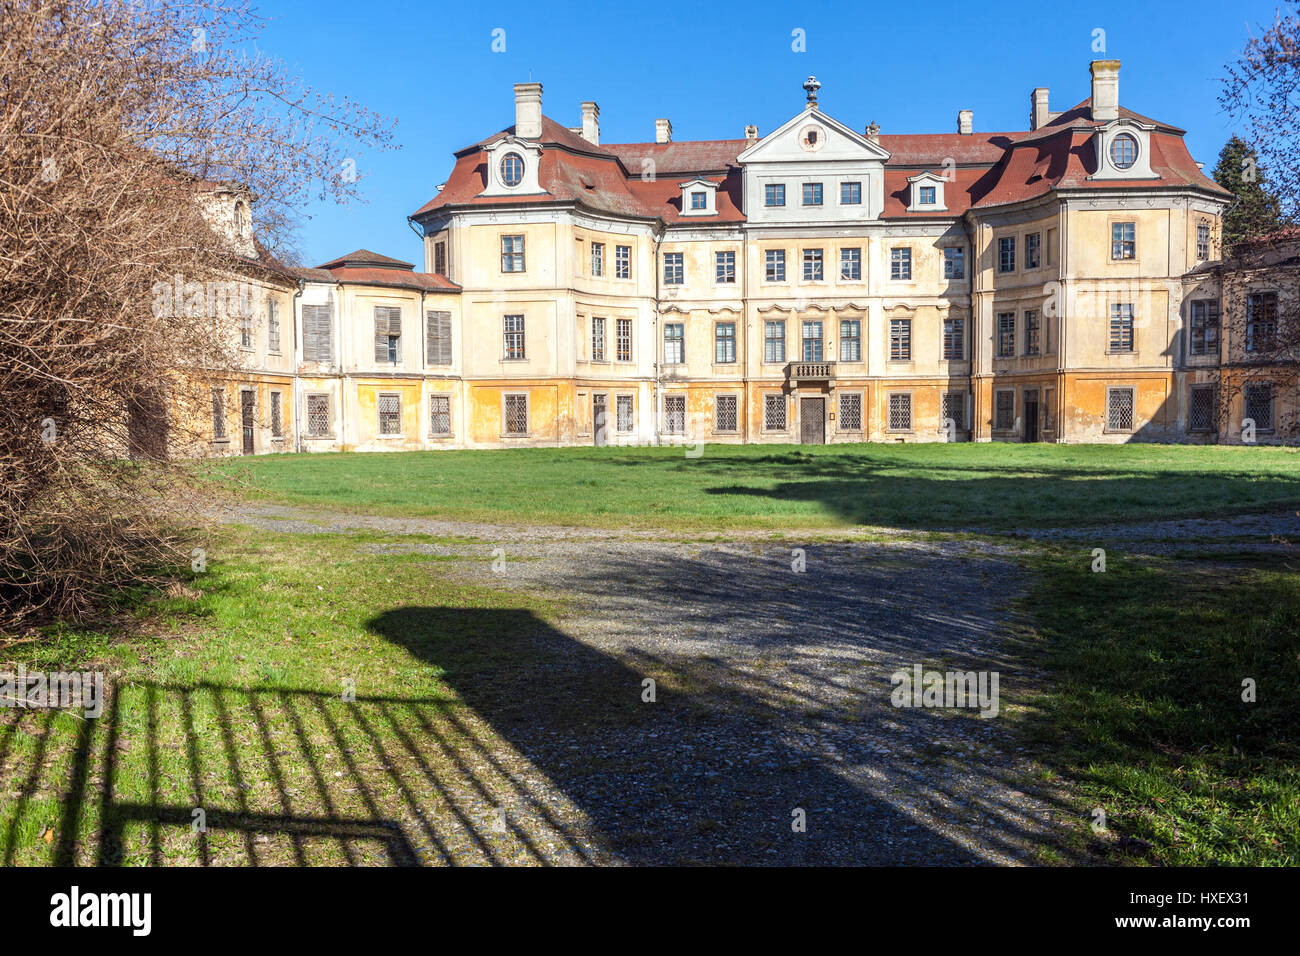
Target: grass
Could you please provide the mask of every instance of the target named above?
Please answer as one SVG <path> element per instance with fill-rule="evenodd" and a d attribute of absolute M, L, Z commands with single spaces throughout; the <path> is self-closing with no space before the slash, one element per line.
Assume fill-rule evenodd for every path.
<path fill-rule="evenodd" d="M 727 528 L 827 528 L 868 525 L 923 529 L 1025 527 L 1255 511 L 1300 505 L 1300 448 L 1125 445 L 1063 446 L 996 443 L 808 446 L 706 445 L 700 458 L 687 459 L 680 448 L 584 448 L 265 456 L 225 460 L 205 467 L 205 474 L 250 498 L 398 516 L 423 516 L 474 521 L 690 529 Z"/>
<path fill-rule="evenodd" d="M 1086 555 L 1039 558 L 1040 584 L 1027 604 L 1036 619 L 1039 644 L 1031 649 L 1053 675 L 1049 687 L 1034 703 L 1037 714 L 1028 727 L 1049 765 L 1078 785 L 1081 811 L 1091 820 L 1093 807 L 1105 811 L 1107 829 L 1091 848 L 1121 861 L 1181 865 L 1240 864 L 1300 865 L 1300 574 L 1300 570 L 1272 557 L 1233 567 L 1196 565 L 1170 561 L 1126 562 L 1112 558 L 1105 573 L 1093 573 Z M 1255 681 L 1256 702 L 1243 702 L 1243 679 Z"/>

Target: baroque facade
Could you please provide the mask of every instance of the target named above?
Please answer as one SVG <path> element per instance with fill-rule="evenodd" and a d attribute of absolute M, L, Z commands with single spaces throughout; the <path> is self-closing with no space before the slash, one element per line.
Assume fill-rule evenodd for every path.
<path fill-rule="evenodd" d="M 749 125 L 740 139 L 675 142 L 669 119 L 656 119 L 653 143 L 602 144 L 596 103 L 581 103 L 581 125 L 570 129 L 543 115 L 541 83 L 515 85 L 515 124 L 457 152 L 448 181 L 410 219 L 423 235 L 423 268 L 363 250 L 311 269 L 279 269 L 247 345 L 248 373 L 214 400 L 214 428 L 230 451 L 315 450 L 691 442 L 1027 441 L 1092 442 L 1234 440 L 1232 427 L 1203 429 L 1197 389 L 1213 374 L 1200 337 L 1193 346 L 1193 304 L 1213 295 L 1203 273 L 1218 257 L 1219 216 L 1232 196 L 1206 176 L 1183 144 L 1184 131 L 1120 106 L 1118 60 L 1092 62 L 1090 96 L 1068 110 L 1051 111 L 1046 88 L 1031 91 L 1028 130 L 976 133 L 970 111 L 959 113 L 956 133 L 888 134 L 871 125 L 861 132 L 821 111 L 816 80 L 808 78 L 803 109 L 766 137 Z"/>

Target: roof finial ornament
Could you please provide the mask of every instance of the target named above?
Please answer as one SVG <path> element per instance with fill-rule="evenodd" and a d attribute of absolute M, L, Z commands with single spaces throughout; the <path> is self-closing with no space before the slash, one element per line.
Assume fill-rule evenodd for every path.
<path fill-rule="evenodd" d="M 803 88 L 807 94 L 807 102 L 808 106 L 816 106 L 818 101 L 817 94 L 821 86 L 820 82 L 811 74 L 803 84 Z"/>

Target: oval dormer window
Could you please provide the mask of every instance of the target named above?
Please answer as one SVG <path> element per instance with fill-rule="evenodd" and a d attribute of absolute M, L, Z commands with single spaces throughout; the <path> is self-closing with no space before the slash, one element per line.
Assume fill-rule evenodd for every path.
<path fill-rule="evenodd" d="M 522 182 L 524 171 L 524 165 L 522 157 L 517 153 L 511 152 L 504 156 L 501 162 L 501 174 L 503 183 L 508 187 L 518 186 Z"/>
<path fill-rule="evenodd" d="M 1114 166 L 1119 169 L 1128 169 L 1134 166 L 1137 160 L 1138 145 L 1136 139 L 1128 133 L 1121 133 L 1113 138 L 1110 147 L 1110 157 Z"/>

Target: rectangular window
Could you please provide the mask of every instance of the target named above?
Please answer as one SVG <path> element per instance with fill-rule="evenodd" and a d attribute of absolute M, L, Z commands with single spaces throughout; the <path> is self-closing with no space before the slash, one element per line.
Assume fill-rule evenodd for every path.
<path fill-rule="evenodd" d="M 307 395 L 307 432 L 310 437 L 325 437 L 331 433 L 332 421 L 331 421 L 329 396 L 325 394 Z"/>
<path fill-rule="evenodd" d="M 954 429 L 965 430 L 966 426 L 965 420 L 966 392 L 945 392 L 942 397 L 940 430 L 945 430 L 947 421 L 952 420 Z"/>
<path fill-rule="evenodd" d="M 1191 386 L 1189 397 L 1188 427 L 1190 431 L 1206 432 L 1215 430 L 1216 408 L 1216 390 L 1214 385 Z"/>
<path fill-rule="evenodd" d="M 862 203 L 861 182 L 841 182 L 841 205 L 858 205 Z"/>
<path fill-rule="evenodd" d="M 804 183 L 802 186 L 802 202 L 804 206 L 820 206 L 823 202 L 823 196 L 822 183 Z"/>
<path fill-rule="evenodd" d="M 1016 241 L 1014 237 L 1003 237 L 998 240 L 999 246 L 999 273 L 1009 273 L 1015 271 Z"/>
<path fill-rule="evenodd" d="M 302 305 L 303 334 L 303 360 L 309 362 L 330 362 L 332 357 L 332 320 L 331 305 Z"/>
<path fill-rule="evenodd" d="M 380 435 L 400 435 L 402 431 L 401 418 L 401 399 L 399 393 L 379 393 L 378 398 L 378 427 Z"/>
<path fill-rule="evenodd" d="M 595 277 L 599 277 L 603 276 L 604 261 L 604 243 L 591 242 L 591 276 Z"/>
<path fill-rule="evenodd" d="M 707 210 L 707 194 L 703 191 L 691 191 L 691 209 L 694 211 L 702 211 Z"/>
<path fill-rule="evenodd" d="M 1041 235 L 1038 233 L 1030 233 L 1025 236 L 1025 269 L 1032 269 L 1040 267 L 1040 247 Z"/>
<path fill-rule="evenodd" d="M 785 250 L 766 250 L 765 255 L 765 282 L 785 282 Z"/>
<path fill-rule="evenodd" d="M 1055 264 L 1056 258 L 1057 232 L 1057 228 L 1049 228 L 1046 234 L 1046 264 L 1050 266 Z"/>
<path fill-rule="evenodd" d="M 438 274 L 447 276 L 446 242 L 439 242 L 434 245 L 434 267 L 433 271 Z"/>
<path fill-rule="evenodd" d="M 1190 305 L 1190 355 L 1204 355 L 1217 354 L 1218 348 L 1219 320 L 1219 304 L 1217 300 L 1208 299 L 1204 300 L 1193 300 Z"/>
<path fill-rule="evenodd" d="M 212 417 L 213 425 L 213 440 L 219 440 L 227 438 L 225 408 L 225 398 L 223 389 L 213 388 L 211 392 Z"/>
<path fill-rule="evenodd" d="M 1012 311 L 997 314 L 997 353 L 998 357 L 1013 357 L 1015 353 L 1015 315 Z"/>
<path fill-rule="evenodd" d="M 716 282 L 721 284 L 736 283 L 736 254 L 733 250 L 728 252 L 719 252 L 715 254 L 716 274 Z"/>
<path fill-rule="evenodd" d="M 1114 432 L 1132 432 L 1134 425 L 1135 390 L 1130 387 L 1113 387 L 1107 389 L 1107 419 L 1106 430 Z"/>
<path fill-rule="evenodd" d="M 523 360 L 525 356 L 525 317 L 521 315 L 507 315 L 503 317 L 504 340 L 504 354 L 506 359 L 515 360 Z"/>
<path fill-rule="evenodd" d="M 1278 307 L 1277 294 L 1273 292 L 1250 294 L 1247 297 L 1246 351 L 1266 351 L 1272 348 L 1276 329 Z"/>
<path fill-rule="evenodd" d="M 1243 419 L 1253 420 L 1257 431 L 1272 431 L 1274 427 L 1273 420 L 1274 390 L 1272 383 L 1253 383 L 1245 386 L 1244 391 Z"/>
<path fill-rule="evenodd" d="M 861 270 L 861 248 L 842 248 L 840 260 L 841 264 L 840 278 L 846 280 L 860 280 L 862 275 Z"/>
<path fill-rule="evenodd" d="M 839 416 L 838 431 L 857 432 L 862 431 L 862 394 L 858 392 L 840 392 L 838 402 Z"/>
<path fill-rule="evenodd" d="M 401 358 L 401 308 L 377 306 L 374 310 L 374 355 L 376 363 L 397 364 Z"/>
<path fill-rule="evenodd" d="M 282 392 L 273 390 L 270 394 L 270 406 L 271 428 L 272 436 L 276 438 L 283 437 L 283 427 Z"/>
<path fill-rule="evenodd" d="M 664 328 L 664 363 L 669 365 L 684 364 L 684 325 L 680 323 L 665 323 Z"/>
<path fill-rule="evenodd" d="M 1041 320 L 1038 310 L 1026 310 L 1024 314 L 1025 330 L 1024 355 L 1035 356 L 1041 354 Z"/>
<path fill-rule="evenodd" d="M 768 431 L 785 431 L 787 427 L 787 402 L 785 394 L 764 394 L 764 409 L 763 430 Z"/>
<path fill-rule="evenodd" d="M 818 320 L 802 321 L 802 362 L 821 362 L 823 358 L 823 337 L 822 322 Z"/>
<path fill-rule="evenodd" d="M 251 314 L 245 314 L 241 312 L 239 319 L 240 339 L 241 348 L 248 349 L 252 349 L 254 344 L 254 335 L 253 318 Z"/>
<path fill-rule="evenodd" d="M 684 283 L 684 264 L 683 253 L 664 253 L 664 285 L 679 285 Z"/>
<path fill-rule="evenodd" d="M 1117 222 L 1112 224 L 1112 249 L 1111 256 L 1112 260 L 1130 260 L 1135 258 L 1135 222 Z"/>
<path fill-rule="evenodd" d="M 527 436 L 529 429 L 528 406 L 528 396 L 525 392 L 521 394 L 507 394 L 503 396 L 504 404 L 503 414 L 505 434 L 509 436 Z"/>
<path fill-rule="evenodd" d="M 1196 258 L 1200 261 L 1207 261 L 1210 257 L 1210 226 L 1205 223 L 1197 224 L 1196 239 Z"/>
<path fill-rule="evenodd" d="M 616 319 L 616 360 L 620 362 L 632 362 L 632 319 Z"/>
<path fill-rule="evenodd" d="M 944 279 L 964 280 L 964 249 L 960 247 L 944 247 Z"/>
<path fill-rule="evenodd" d="M 736 359 L 736 345 L 735 322 L 720 322 L 715 324 L 715 363 L 724 364 L 734 363 Z"/>
<path fill-rule="evenodd" d="M 525 271 L 524 236 L 520 235 L 501 236 L 501 272 L 506 273 L 521 273 Z"/>
<path fill-rule="evenodd" d="M 279 306 L 279 301 L 275 299 L 268 299 L 268 352 L 279 353 L 281 348 Z"/>
<path fill-rule="evenodd" d="M 718 432 L 738 432 L 738 397 L 734 395 L 715 395 L 715 409 L 714 430 Z"/>
<path fill-rule="evenodd" d="M 785 336 L 786 326 L 784 321 L 766 321 L 764 332 L 764 363 L 784 363 L 786 359 Z"/>
<path fill-rule="evenodd" d="M 448 436 L 451 432 L 450 395 L 432 394 L 429 398 L 430 427 L 429 432 L 431 437 Z"/>
<path fill-rule="evenodd" d="M 431 310 L 426 312 L 426 365 L 452 365 L 451 313 L 446 311 L 435 311 Z"/>
<path fill-rule="evenodd" d="M 861 320 L 842 320 L 840 324 L 840 360 L 844 362 L 861 362 Z"/>
<path fill-rule="evenodd" d="M 1134 347 L 1134 310 L 1132 304 L 1126 303 L 1111 303 L 1109 338 L 1109 352 L 1132 352 Z"/>
<path fill-rule="evenodd" d="M 602 317 L 592 317 L 591 346 L 591 361 L 605 362 L 606 338 L 606 320 Z"/>
<path fill-rule="evenodd" d="M 1012 431 L 1015 426 L 1015 391 L 1009 390 L 999 390 L 995 392 L 994 429 L 1002 431 Z"/>
<path fill-rule="evenodd" d="M 950 318 L 943 321 L 943 359 L 948 360 L 964 360 L 964 318 Z"/>
<path fill-rule="evenodd" d="M 784 184 L 765 184 L 765 206 L 770 207 L 783 207 L 785 204 L 785 188 Z"/>
<path fill-rule="evenodd" d="M 911 247 L 897 247 L 891 249 L 891 280 L 908 280 L 912 279 L 911 268 Z"/>
<path fill-rule="evenodd" d="M 803 249 L 803 281 L 821 281 L 823 277 L 823 249 Z"/>
<path fill-rule="evenodd" d="M 890 326 L 889 359 L 893 361 L 907 361 L 911 359 L 910 340 L 911 319 L 891 319 Z"/>
<path fill-rule="evenodd" d="M 895 393 L 888 394 L 888 412 L 887 431 L 912 431 L 912 397 L 910 393 Z"/>
<path fill-rule="evenodd" d="M 634 395 L 616 395 L 616 423 L 617 431 L 623 433 L 632 432 L 634 428 Z"/>
<path fill-rule="evenodd" d="M 629 279 L 631 276 L 631 247 L 624 245 L 617 245 L 615 252 L 615 278 L 622 279 Z"/>
<path fill-rule="evenodd" d="M 934 205 L 936 202 L 936 187 L 932 186 L 920 186 L 919 190 L 918 205 Z"/>
<path fill-rule="evenodd" d="M 666 395 L 663 400 L 664 422 L 664 432 L 668 434 L 685 434 L 686 428 L 686 397 L 682 395 Z"/>

